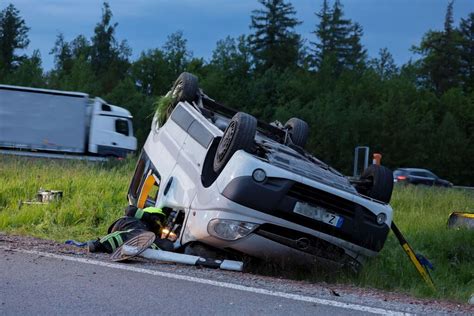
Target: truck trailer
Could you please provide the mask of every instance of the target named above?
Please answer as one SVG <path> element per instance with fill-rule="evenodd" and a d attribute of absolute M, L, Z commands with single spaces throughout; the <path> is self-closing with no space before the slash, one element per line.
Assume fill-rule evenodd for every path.
<path fill-rule="evenodd" d="M 124 157 L 128 154 L 135 152 L 137 145 L 136 139 L 133 135 L 132 117 L 129 111 L 121 107 L 108 104 L 102 99 L 97 97 L 92 100 L 86 93 L 41 89 L 7 85 L 0 85 L 0 148 L 8 149 L 13 151 L 96 156 L 109 157 Z"/>

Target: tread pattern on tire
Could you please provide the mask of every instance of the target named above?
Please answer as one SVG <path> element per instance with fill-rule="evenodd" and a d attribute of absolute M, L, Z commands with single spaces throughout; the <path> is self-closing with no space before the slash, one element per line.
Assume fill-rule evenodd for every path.
<path fill-rule="evenodd" d="M 176 101 L 177 102 L 185 101 L 190 102 L 195 101 L 196 97 L 199 87 L 198 86 L 198 78 L 192 74 L 187 72 L 182 72 L 173 86 L 173 91 L 181 82 L 182 88 L 181 92 Z"/>
<path fill-rule="evenodd" d="M 244 150 L 248 152 L 252 151 L 253 146 L 256 133 L 257 123 L 256 118 L 246 113 L 240 112 L 236 113 L 227 127 L 220 142 L 214 159 L 213 168 L 216 173 L 218 173 L 222 170 L 233 155 L 238 150 Z M 218 157 L 221 147 L 225 141 L 226 133 L 229 133 L 229 129 L 234 125 L 235 130 L 227 150 L 221 160 Z"/>
<path fill-rule="evenodd" d="M 306 144 L 308 138 L 309 132 L 309 127 L 307 123 L 307 122 L 298 118 L 291 118 L 286 122 L 285 127 L 290 127 L 290 132 L 289 132 L 291 139 L 292 143 L 296 145 L 303 148 Z"/>
<path fill-rule="evenodd" d="M 365 169 L 361 176 L 362 179 L 372 179 L 373 183 L 371 188 L 367 190 L 366 195 L 377 200 L 387 203 L 389 203 L 392 195 L 393 187 L 393 174 L 391 170 L 383 166 L 377 165 L 371 165 Z"/>

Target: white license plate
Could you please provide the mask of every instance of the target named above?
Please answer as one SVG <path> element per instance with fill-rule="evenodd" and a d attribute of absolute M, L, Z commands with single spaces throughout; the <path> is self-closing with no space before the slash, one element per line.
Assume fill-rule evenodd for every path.
<path fill-rule="evenodd" d="M 297 202 L 294 208 L 293 212 L 304 216 L 310 218 L 317 220 L 338 228 L 342 226 L 344 219 L 339 216 L 329 212 L 325 209 L 321 207 L 316 206 L 312 206 L 306 203 Z"/>

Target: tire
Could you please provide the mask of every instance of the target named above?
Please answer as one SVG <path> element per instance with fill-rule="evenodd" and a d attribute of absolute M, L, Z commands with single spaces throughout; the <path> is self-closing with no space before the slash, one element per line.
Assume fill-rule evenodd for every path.
<path fill-rule="evenodd" d="M 371 165 L 365 169 L 361 176 L 361 179 L 366 180 L 371 180 L 372 184 L 368 189 L 364 192 L 367 196 L 385 203 L 389 203 L 392 195 L 394 182 L 393 179 L 393 174 L 391 170 L 383 166 L 377 165 Z"/>
<path fill-rule="evenodd" d="M 226 129 L 218 145 L 214 159 L 213 166 L 214 171 L 219 174 L 237 150 L 244 150 L 248 152 L 252 152 L 255 136 L 256 134 L 257 122 L 256 118 L 248 114 L 241 112 L 237 112 L 233 117 Z"/>
<path fill-rule="evenodd" d="M 199 90 L 198 83 L 198 78 L 190 73 L 184 72 L 180 74 L 180 75 L 175 82 L 172 89 L 172 95 L 175 102 L 179 102 L 186 101 L 191 103 L 197 99 L 197 95 Z"/>
<path fill-rule="evenodd" d="M 307 123 L 305 121 L 298 118 L 290 118 L 286 123 L 284 127 L 288 129 L 289 133 L 292 143 L 302 148 L 304 148 L 307 142 L 309 133 L 309 127 Z"/>

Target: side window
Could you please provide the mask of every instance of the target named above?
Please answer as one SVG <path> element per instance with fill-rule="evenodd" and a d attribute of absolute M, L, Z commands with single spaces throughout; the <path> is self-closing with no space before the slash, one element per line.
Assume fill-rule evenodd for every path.
<path fill-rule="evenodd" d="M 129 130 L 128 121 L 123 119 L 116 119 L 115 122 L 115 131 L 118 133 L 128 136 L 129 134 Z"/>

